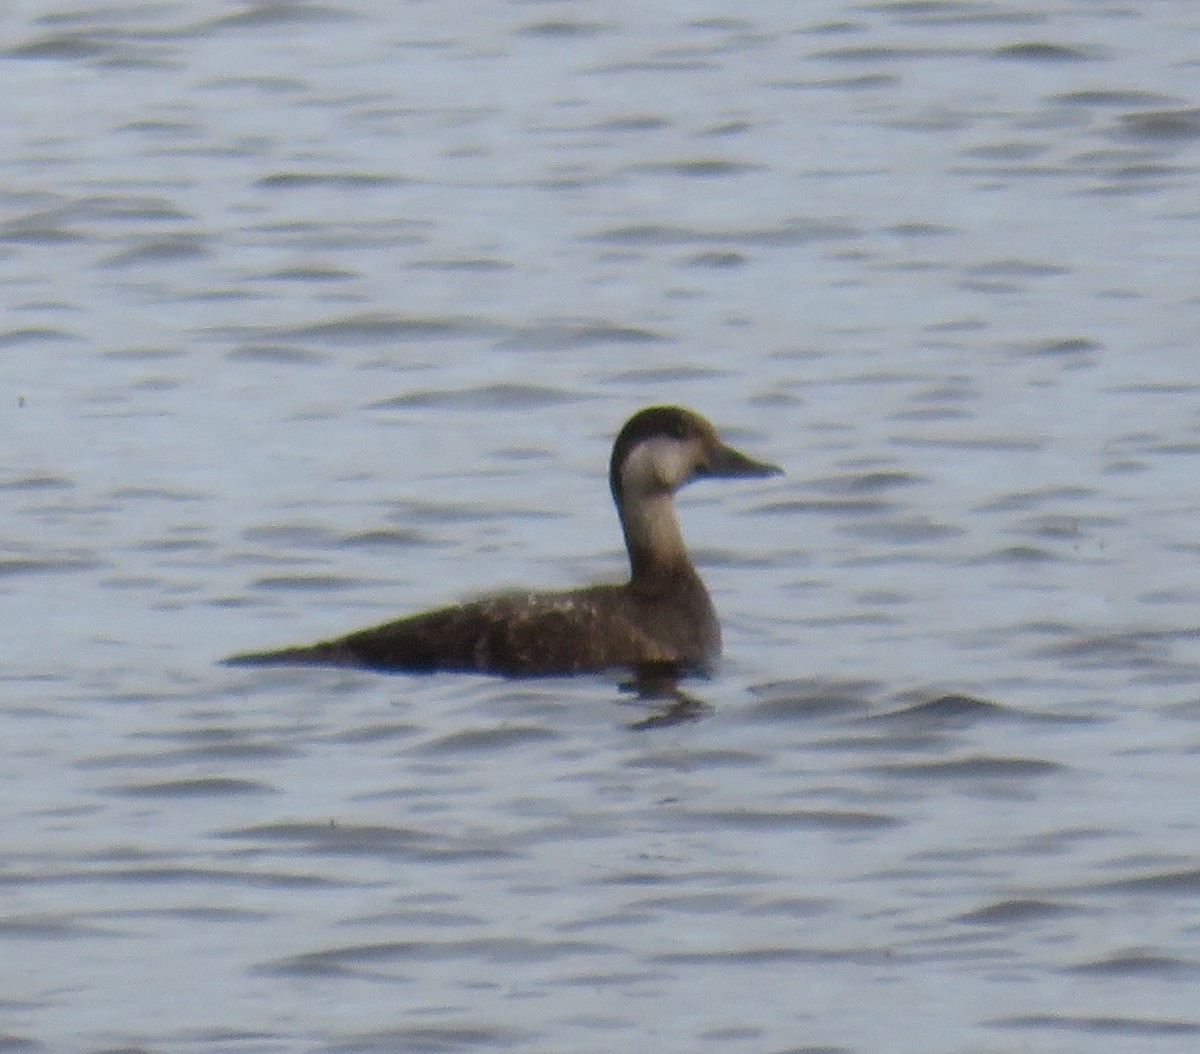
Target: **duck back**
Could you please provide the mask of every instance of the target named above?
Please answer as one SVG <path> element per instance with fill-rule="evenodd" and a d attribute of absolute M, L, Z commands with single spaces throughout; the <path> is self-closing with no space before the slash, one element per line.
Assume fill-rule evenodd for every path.
<path fill-rule="evenodd" d="M 234 656 L 228 662 L 234 665 L 297 664 L 339 665 L 408 672 L 469 671 L 516 676 L 566 674 L 661 665 L 708 670 L 720 654 L 720 631 L 713 607 L 700 578 L 692 573 L 666 588 L 644 593 L 627 585 L 603 585 L 565 592 L 502 594 L 418 614 L 308 646 Z"/>

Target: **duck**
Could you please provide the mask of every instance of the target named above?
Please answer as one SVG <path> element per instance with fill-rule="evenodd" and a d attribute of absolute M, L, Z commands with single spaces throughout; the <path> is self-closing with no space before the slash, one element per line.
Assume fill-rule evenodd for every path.
<path fill-rule="evenodd" d="M 781 467 L 752 458 L 722 441 L 715 427 L 700 414 L 681 406 L 660 405 L 643 408 L 628 419 L 615 438 L 609 465 L 609 485 L 624 536 L 630 571 L 628 581 L 557 591 L 521 591 L 500 593 L 412 615 L 316 643 L 234 655 L 223 661 L 232 666 L 299 665 L 354 667 L 391 672 L 469 672 L 514 677 L 556 676 L 625 669 L 640 677 L 667 670 L 670 677 L 696 672 L 710 675 L 722 654 L 721 629 L 711 598 L 687 551 L 676 515 L 675 495 L 684 485 L 699 479 L 761 478 L 782 475 Z"/>

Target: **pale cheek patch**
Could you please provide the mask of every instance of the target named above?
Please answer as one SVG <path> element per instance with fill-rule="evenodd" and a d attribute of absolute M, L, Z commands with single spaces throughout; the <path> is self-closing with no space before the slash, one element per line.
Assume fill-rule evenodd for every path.
<path fill-rule="evenodd" d="M 689 444 L 665 438 L 655 438 L 638 445 L 626 459 L 621 468 L 622 489 L 627 493 L 646 493 L 664 489 L 675 490 L 690 478 L 695 470 L 695 460 Z"/>

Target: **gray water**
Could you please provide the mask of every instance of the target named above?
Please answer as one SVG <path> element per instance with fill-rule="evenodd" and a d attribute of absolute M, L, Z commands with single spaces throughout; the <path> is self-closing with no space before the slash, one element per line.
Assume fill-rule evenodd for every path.
<path fill-rule="evenodd" d="M 24 3 L 0 8 L 0 370 L 5 452 L 0 465 L 0 1049 L 18 1051 L 920 1052 L 1183 1052 L 1200 1045 L 1200 648 L 1198 622 L 1200 7 L 1175 2 L 683 3 Z M 697 484 L 680 495 L 683 526 L 724 619 L 727 660 L 718 678 L 689 686 L 712 710 L 697 722 L 635 731 L 648 710 L 605 677 L 531 682 L 219 668 L 222 654 L 325 637 L 460 596 L 513 585 L 558 587 L 621 576 L 623 556 L 604 478 L 610 438 L 630 411 L 660 400 L 695 406 L 749 453 L 785 466 L 782 480 Z"/>

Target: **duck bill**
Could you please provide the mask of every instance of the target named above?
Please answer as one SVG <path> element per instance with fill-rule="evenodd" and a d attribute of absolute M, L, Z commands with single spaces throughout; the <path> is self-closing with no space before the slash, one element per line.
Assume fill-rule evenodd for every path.
<path fill-rule="evenodd" d="M 783 475 L 783 470 L 774 464 L 758 461 L 729 446 L 722 445 L 708 463 L 701 471 L 702 475 L 718 477 L 766 477 Z"/>

